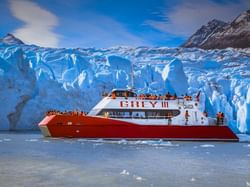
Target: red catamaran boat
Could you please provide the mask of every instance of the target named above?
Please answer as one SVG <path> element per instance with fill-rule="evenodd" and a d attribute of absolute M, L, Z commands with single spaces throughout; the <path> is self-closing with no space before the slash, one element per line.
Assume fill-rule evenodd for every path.
<path fill-rule="evenodd" d="M 48 115 L 39 123 L 39 127 L 45 137 L 59 137 L 82 138 L 124 139 L 155 139 L 178 140 L 183 140 L 226 141 L 238 141 L 238 138 L 227 125 L 223 125 L 223 118 L 217 119 L 210 118 L 200 110 L 200 104 L 198 99 L 192 100 L 191 97 L 179 97 L 167 95 L 166 96 L 142 95 L 137 96 L 132 90 L 122 89 L 115 89 L 108 95 L 103 98 L 87 115 L 78 112 L 70 113 L 63 113 L 53 112 Z"/>

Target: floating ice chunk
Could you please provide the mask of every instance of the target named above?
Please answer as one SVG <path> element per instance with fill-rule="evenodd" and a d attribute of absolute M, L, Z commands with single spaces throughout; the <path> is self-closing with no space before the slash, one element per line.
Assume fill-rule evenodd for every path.
<path fill-rule="evenodd" d="M 130 173 L 126 170 L 122 170 L 124 171 L 120 172 L 121 175 L 129 175 Z"/>
<path fill-rule="evenodd" d="M 48 140 L 43 140 L 43 142 L 47 143 L 51 142 Z"/>
<path fill-rule="evenodd" d="M 98 146 L 103 145 L 103 143 L 95 143 L 94 146 Z"/>
<path fill-rule="evenodd" d="M 138 176 L 137 175 L 136 180 L 142 180 L 142 177 Z"/>
<path fill-rule="evenodd" d="M 89 142 L 96 143 L 93 145 L 97 145 L 100 144 L 100 145 L 104 143 L 108 143 L 109 141 L 101 139 L 77 139 L 78 142 L 81 142 L 81 144 L 84 144 L 84 142 Z M 110 142 L 111 144 L 111 141 Z"/>
<path fill-rule="evenodd" d="M 62 138 L 52 137 L 49 139 L 58 140 Z"/>
<path fill-rule="evenodd" d="M 69 140 L 64 140 L 65 143 L 73 144 L 74 142 L 75 141 Z"/>
<path fill-rule="evenodd" d="M 77 139 L 78 142 L 85 142 L 87 140 L 83 139 Z"/>
<path fill-rule="evenodd" d="M 172 144 L 172 143 L 168 141 L 163 141 L 161 140 L 157 141 L 149 140 L 141 141 L 143 140 L 139 140 L 134 142 L 133 141 L 129 141 L 128 144 L 143 145 L 159 146 L 179 146 L 179 144 Z"/>
<path fill-rule="evenodd" d="M 97 139 L 93 140 L 83 139 L 79 139 L 76 141 L 81 142 L 86 142 L 84 141 L 91 142 L 98 144 L 99 143 L 100 145 L 105 143 L 106 144 L 113 144 L 130 145 L 146 145 L 160 147 L 176 147 L 180 145 L 178 144 L 174 144 L 169 141 L 165 141 L 159 140 L 160 141 L 149 140 L 145 140 L 129 141 L 125 139 L 117 140 L 109 140 Z"/>
<path fill-rule="evenodd" d="M 211 144 L 204 144 L 202 145 L 199 146 L 205 148 L 211 147 L 215 147 L 215 145 Z"/>
<path fill-rule="evenodd" d="M 250 148 L 250 144 L 246 144 L 248 145 L 243 145 L 243 147 L 245 147 Z"/>
<path fill-rule="evenodd" d="M 250 182 L 246 181 L 246 186 L 249 187 L 250 187 Z"/>
<path fill-rule="evenodd" d="M 168 141 L 169 142 L 164 142 L 163 140 L 160 144 L 160 146 L 166 146 L 173 147 L 177 147 L 180 145 L 178 144 L 174 144 Z"/>
<path fill-rule="evenodd" d="M 244 134 L 237 134 L 238 138 L 239 136 L 239 141 L 242 142 L 250 142 L 250 135 Z"/>
<path fill-rule="evenodd" d="M 197 180 L 193 177 L 189 180 L 192 182 L 196 181 Z"/>
<path fill-rule="evenodd" d="M 7 142 L 12 140 L 8 138 L 4 138 L 3 141 L 7 141 Z"/>
<path fill-rule="evenodd" d="M 27 139 L 24 141 L 31 142 L 37 142 L 39 140 L 37 139 Z"/>
<path fill-rule="evenodd" d="M 133 174 L 133 178 L 137 180 L 138 181 L 139 181 L 146 180 L 140 176 L 134 175 Z"/>
<path fill-rule="evenodd" d="M 100 138 L 98 139 L 92 141 L 94 141 L 98 143 L 100 143 L 104 142 L 104 140 Z"/>
<path fill-rule="evenodd" d="M 118 144 L 127 144 L 128 143 L 127 140 L 123 139 L 119 141 L 118 140 Z"/>

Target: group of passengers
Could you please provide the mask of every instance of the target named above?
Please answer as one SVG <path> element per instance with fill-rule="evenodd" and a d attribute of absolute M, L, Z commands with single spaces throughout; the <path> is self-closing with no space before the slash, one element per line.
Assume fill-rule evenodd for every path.
<path fill-rule="evenodd" d="M 169 93 L 168 91 L 166 95 L 162 95 L 148 94 L 141 94 L 137 95 L 138 100 L 139 99 L 146 100 L 173 100 L 177 99 L 177 96 L 175 92 L 173 95 Z M 184 99 L 191 102 L 192 98 L 190 95 L 186 94 L 185 95 L 185 96 L 183 96 Z M 111 97 L 112 99 L 116 99 L 114 98 L 118 97 L 115 92 L 112 92 Z M 128 96 L 127 92 L 126 91 L 124 95 L 122 96 L 126 98 L 128 97 Z"/>
<path fill-rule="evenodd" d="M 162 95 L 146 94 L 140 94 L 139 93 L 138 98 L 143 100 L 145 99 L 148 100 L 173 100 L 177 99 L 177 95 L 176 94 L 172 95 L 168 92 L 166 95 Z"/>
<path fill-rule="evenodd" d="M 77 116 L 85 116 L 88 114 L 82 111 L 76 111 L 78 110 L 70 111 L 66 111 L 62 112 L 57 110 L 50 110 L 46 112 L 46 116 L 57 115 L 62 115 Z"/>

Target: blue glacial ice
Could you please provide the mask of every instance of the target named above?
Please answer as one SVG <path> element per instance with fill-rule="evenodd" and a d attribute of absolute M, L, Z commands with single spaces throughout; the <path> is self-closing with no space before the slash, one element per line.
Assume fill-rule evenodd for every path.
<path fill-rule="evenodd" d="M 133 69 L 134 79 L 134 85 L 138 93 L 154 93 L 163 94 L 168 91 L 181 95 L 187 93 L 194 96 L 201 90 L 201 97 L 202 109 L 207 110 L 210 116 L 214 116 L 219 111 L 224 112 L 230 126 L 235 132 L 250 133 L 250 49 L 235 49 L 229 48 L 221 50 L 204 50 L 193 48 L 189 49 L 160 47 L 156 48 L 150 47 L 116 47 L 104 49 L 87 48 L 83 49 L 44 48 L 32 45 L 19 44 L 13 45 L 0 44 L 0 99 L 1 104 L 0 111 L 0 129 L 37 129 L 37 125 L 43 117 L 45 112 L 50 109 L 67 110 L 71 110 L 75 109 L 89 111 L 101 98 L 103 91 L 107 92 L 114 88 L 122 88 L 131 86 L 131 69 Z"/>

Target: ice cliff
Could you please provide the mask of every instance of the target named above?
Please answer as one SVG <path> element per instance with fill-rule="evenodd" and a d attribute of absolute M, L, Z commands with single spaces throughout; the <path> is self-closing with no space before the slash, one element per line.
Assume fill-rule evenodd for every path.
<path fill-rule="evenodd" d="M 163 94 L 169 91 L 179 95 L 188 93 L 194 96 L 201 90 L 201 97 L 202 107 L 208 111 L 209 115 L 213 116 L 219 111 L 224 112 L 232 129 L 243 133 L 250 132 L 250 49 L 235 49 L 229 48 L 222 50 L 205 50 L 193 48 L 160 48 L 140 47 L 136 48 L 124 47 L 117 47 L 105 49 L 85 48 L 87 49 L 62 49 L 44 48 L 36 46 L 19 43 L 13 43 L 0 42 L 0 129 L 37 129 L 37 124 L 43 117 L 45 112 L 50 109 L 69 110 L 75 109 L 88 111 L 92 107 L 101 99 L 102 92 L 108 92 L 113 88 L 130 86 L 131 80 L 131 69 L 133 69 L 134 75 L 134 84 L 138 93 L 154 93 Z"/>

